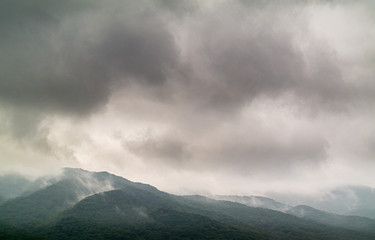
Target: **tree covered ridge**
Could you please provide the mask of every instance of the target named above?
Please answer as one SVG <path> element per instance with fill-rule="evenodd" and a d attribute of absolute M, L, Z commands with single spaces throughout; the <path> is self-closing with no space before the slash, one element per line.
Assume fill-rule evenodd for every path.
<path fill-rule="evenodd" d="M 0 239 L 148 239 L 328 239 L 374 239 L 375 235 L 371 233 L 354 231 L 341 228 L 328 226 L 280 212 L 267 209 L 249 207 L 239 203 L 214 200 L 199 196 L 177 196 L 166 193 L 146 184 L 132 182 L 126 179 L 104 172 L 95 173 L 77 169 L 67 169 L 64 176 L 50 185 L 42 188 L 27 195 L 23 195 L 0 204 Z"/>

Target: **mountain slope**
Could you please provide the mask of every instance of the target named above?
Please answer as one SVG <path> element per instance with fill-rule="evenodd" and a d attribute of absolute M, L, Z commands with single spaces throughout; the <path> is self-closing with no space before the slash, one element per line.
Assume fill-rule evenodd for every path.
<path fill-rule="evenodd" d="M 169 229 L 172 225 L 167 224 L 159 219 L 159 211 L 167 213 L 164 220 L 170 223 L 174 221 L 175 214 L 192 219 L 193 226 L 197 217 L 205 219 L 208 225 L 208 220 L 219 224 L 226 228 L 235 229 L 242 234 L 246 233 L 261 239 L 354 239 L 370 239 L 368 235 L 341 229 L 328 227 L 306 220 L 302 220 L 293 216 L 279 212 L 265 209 L 253 208 L 241 204 L 225 201 L 217 201 L 199 196 L 181 197 L 161 192 L 155 189 L 146 190 L 131 186 L 127 186 L 122 190 L 116 190 L 94 195 L 83 200 L 70 209 L 62 213 L 56 226 L 60 229 L 64 226 L 69 229 L 75 226 L 88 224 L 95 218 L 95 224 L 102 226 L 110 226 L 111 228 L 132 229 L 132 233 L 137 232 L 141 229 L 153 229 L 157 224 L 161 224 L 165 229 Z M 72 220 L 75 224 L 70 224 Z M 56 234 L 56 229 L 52 234 Z M 168 216 L 169 212 L 173 215 Z"/>
<path fill-rule="evenodd" d="M 8 224 L 0 222 L 0 239 L 9 240 L 42 240 L 45 238 L 44 237 L 30 233 L 29 233 L 23 229 L 17 228 Z"/>
<path fill-rule="evenodd" d="M 0 176 L 0 196 L 4 199 L 10 199 L 18 196 L 28 189 L 28 187 L 31 183 L 32 182 L 22 176 L 9 174 L 7 175 Z"/>
<path fill-rule="evenodd" d="M 25 196 L 21 196 L 10 200 L 0 205 L 0 220 L 8 223 L 14 226 L 30 229 L 41 226 L 50 222 L 61 212 L 73 206 L 78 202 L 83 199 L 94 194 L 107 191 L 114 189 L 119 189 L 131 186 L 146 191 L 156 191 L 155 187 L 145 184 L 132 182 L 126 179 L 104 172 L 91 172 L 80 169 L 65 168 L 63 175 L 53 181 L 57 182 L 53 184 Z"/>
<path fill-rule="evenodd" d="M 27 228 L 32 228 L 49 222 L 57 213 L 66 209 L 74 204 L 78 200 L 75 191 L 77 187 L 72 181 L 64 180 L 53 185 L 25 197 L 19 197 L 8 201 L 1 205 L 0 206 L 0 220 L 5 221 L 15 226 L 21 226 Z"/>
<path fill-rule="evenodd" d="M 190 202 L 193 206 L 198 204 L 203 214 L 204 214 L 214 219 L 220 220 L 220 218 L 223 214 L 230 217 L 235 220 L 239 221 L 246 226 L 264 232 L 272 234 L 272 239 L 353 239 L 375 239 L 375 235 L 371 234 L 364 234 L 340 228 L 332 227 L 310 221 L 277 211 L 266 209 L 249 207 L 238 203 L 223 201 L 217 201 L 200 196 L 191 196 L 184 199 L 185 202 Z"/>
<path fill-rule="evenodd" d="M 96 239 L 112 239 L 114 233 L 122 239 L 134 239 L 138 238 L 153 239 L 166 239 L 170 237 L 177 239 L 184 237 L 188 237 L 188 239 L 266 239 L 262 235 L 252 231 L 242 231 L 231 226 L 219 222 L 202 215 L 186 212 L 186 207 L 167 194 L 157 191 L 140 189 L 133 186 L 128 186 L 121 190 L 116 190 L 94 195 L 83 200 L 70 209 L 60 214 L 59 219 L 55 225 L 50 231 L 47 236 L 54 237 L 59 236 L 55 239 L 89 239 L 93 237 Z"/>
<path fill-rule="evenodd" d="M 357 232 L 335 227 L 328 226 L 280 212 L 267 209 L 250 207 L 235 202 L 214 200 L 200 196 L 177 196 L 166 193 L 146 184 L 132 182 L 123 178 L 104 172 L 90 172 L 79 169 L 65 169 L 64 175 L 59 178 L 56 183 L 27 195 L 10 200 L 0 205 L 0 229 L 19 229 L 28 233 L 27 237 L 65 240 L 66 239 L 292 239 L 375 239 L 375 234 Z"/>
<path fill-rule="evenodd" d="M 292 208 L 287 211 L 287 213 L 306 219 L 312 220 L 319 223 L 332 226 L 340 227 L 352 230 L 375 233 L 375 220 L 363 217 L 353 216 L 346 216 L 334 214 L 318 210 L 308 206 L 297 206 Z"/>
<path fill-rule="evenodd" d="M 301 205 L 307 205 L 319 210 L 342 215 L 355 216 L 360 216 L 375 219 L 375 189 L 373 188 L 362 186 L 344 186 L 328 190 L 317 195 L 309 195 L 274 193 L 270 193 L 271 197 L 277 200 L 294 206 Z"/>
<path fill-rule="evenodd" d="M 0 176 L 0 196 L 5 200 L 13 199 L 14 198 L 20 196 L 24 196 L 33 192 L 52 183 L 50 178 L 41 178 L 34 180 L 30 180 L 22 176 L 15 174 L 10 174 L 6 175 Z"/>
<path fill-rule="evenodd" d="M 278 211 L 282 211 L 283 212 L 290 208 L 291 206 L 276 201 L 270 198 L 259 196 L 245 196 L 225 195 L 217 195 L 213 196 L 208 197 L 217 200 L 222 200 L 235 202 L 243 204 L 252 207 L 256 207 L 265 208 Z"/>
<path fill-rule="evenodd" d="M 99 192 L 110 190 L 116 187 L 120 188 L 131 182 L 127 180 L 107 173 L 93 173 L 78 169 L 65 169 L 64 173 L 57 182 L 51 185 L 34 192 L 29 195 L 15 198 L 8 201 L 0 205 L 0 221 L 4 221 L 16 226 L 20 226 L 26 228 L 33 228 L 47 223 L 53 219 L 56 215 L 58 213 L 72 206 L 83 198 Z"/>
<path fill-rule="evenodd" d="M 317 208 L 325 211 L 332 212 L 339 214 L 348 215 L 354 215 L 366 217 L 370 218 L 375 219 L 375 189 L 369 187 L 359 186 L 345 186 L 333 190 L 326 194 L 322 201 L 319 201 L 315 204 Z"/>

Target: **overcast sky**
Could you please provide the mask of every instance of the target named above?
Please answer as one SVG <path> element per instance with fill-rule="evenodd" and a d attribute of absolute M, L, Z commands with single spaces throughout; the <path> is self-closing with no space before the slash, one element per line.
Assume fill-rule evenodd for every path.
<path fill-rule="evenodd" d="M 152 1 L 88 0 L 44 1 L 2 0 L 0 7 L 0 173 L 21 172 L 33 176 L 55 172 L 62 167 L 78 167 L 95 171 L 108 171 L 135 181 L 148 183 L 166 191 L 182 194 L 200 193 L 211 194 L 262 194 L 272 191 L 315 192 L 323 189 L 345 184 L 375 186 L 375 3 L 371 1 L 194 1 L 180 1 L 168 0 Z"/>

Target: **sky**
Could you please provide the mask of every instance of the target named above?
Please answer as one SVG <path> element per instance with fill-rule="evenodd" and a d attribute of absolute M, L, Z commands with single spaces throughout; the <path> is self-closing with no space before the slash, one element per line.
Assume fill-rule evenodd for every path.
<path fill-rule="evenodd" d="M 375 187 L 375 3 L 371 1 L 303 1 L 179 0 L 132 1 L 108 0 L 25 1 L 17 0 L 2 0 L 0 7 L 0 174 L 15 172 L 33 176 L 57 173 L 61 167 L 78 167 L 93 171 L 108 171 L 132 180 L 148 183 L 168 192 L 180 194 L 265 194 L 269 192 L 288 192 L 311 193 L 342 185 L 363 185 Z"/>

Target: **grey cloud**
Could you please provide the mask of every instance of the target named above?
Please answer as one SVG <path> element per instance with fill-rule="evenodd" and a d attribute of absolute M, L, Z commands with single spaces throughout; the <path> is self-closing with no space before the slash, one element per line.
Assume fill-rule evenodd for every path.
<path fill-rule="evenodd" d="M 160 84 L 164 81 L 166 68 L 173 66 L 176 61 L 176 52 L 172 36 L 165 27 L 160 16 L 150 11 L 142 10 L 140 14 L 135 16 L 130 14 L 131 9 L 123 16 L 115 16 L 111 19 L 111 14 L 116 15 L 115 11 L 103 11 L 87 8 L 74 13 L 58 14 L 54 12 L 53 4 L 45 5 L 37 0 L 33 6 L 24 6 L 17 2 L 12 6 L 14 14 L 10 14 L 9 19 L 3 23 L 2 32 L 6 33 L 5 38 L 7 42 L 2 44 L 1 49 L 3 53 L 0 61 L 4 64 L 0 73 L 0 98 L 4 101 L 19 105 L 25 105 L 31 108 L 44 109 L 54 112 L 63 112 L 83 114 L 89 113 L 106 103 L 116 83 L 125 81 L 132 77 L 141 82 Z M 85 17 L 94 13 L 98 14 L 91 17 Z"/>
<path fill-rule="evenodd" d="M 298 165 L 306 165 L 317 167 L 326 161 L 329 144 L 324 138 L 317 136 L 294 136 L 289 139 L 265 134 L 254 131 L 252 137 L 234 132 L 225 134 L 224 136 L 196 136 L 192 137 L 185 136 L 182 140 L 173 133 L 159 137 L 153 137 L 149 136 L 140 140 L 124 141 L 123 147 L 149 164 L 159 165 L 160 163 L 175 166 L 183 167 L 186 169 L 192 169 L 196 171 L 209 171 L 216 170 L 233 171 L 237 173 L 248 174 L 252 175 L 261 170 L 276 171 L 280 174 L 287 174 L 293 171 L 293 166 Z"/>
<path fill-rule="evenodd" d="M 50 152 L 50 147 L 47 138 L 49 131 L 47 127 L 41 126 L 44 116 L 39 112 L 23 108 L 17 109 L 9 108 L 2 106 L 0 109 L 0 119 L 1 121 L 0 136 L 6 136 L 10 139 L 18 139 L 24 148 L 36 148 L 44 152 Z"/>
<path fill-rule="evenodd" d="M 210 108 L 227 111 L 242 106 L 256 97 L 265 95 L 271 98 L 276 98 L 287 93 L 293 94 L 308 107 L 332 110 L 344 109 L 352 94 L 352 88 L 342 80 L 338 63 L 334 53 L 325 43 L 315 40 L 308 29 L 308 17 L 303 14 L 302 6 L 288 8 L 288 6 L 273 6 L 244 10 L 237 6 L 225 8 L 218 8 L 214 15 L 200 15 L 191 29 L 193 39 L 198 39 L 198 50 L 190 53 L 198 61 L 204 59 L 203 63 L 210 73 L 211 81 L 207 81 L 207 76 L 203 76 L 202 82 L 195 83 L 201 88 L 192 93 L 192 98 L 198 98 Z M 310 46 L 307 50 L 302 48 L 303 43 Z M 302 36 L 304 43 L 295 36 Z M 207 87 L 203 92 L 202 87 Z"/>
<path fill-rule="evenodd" d="M 232 169 L 236 172 L 241 172 L 244 174 L 252 174 L 262 170 L 266 170 L 272 172 L 279 172 L 279 175 L 286 174 L 292 171 L 293 166 L 300 165 L 308 165 L 316 167 L 325 162 L 327 155 L 327 142 L 323 139 L 308 139 L 301 137 L 296 137 L 288 142 L 280 141 L 270 138 L 265 141 L 254 142 L 250 142 L 244 139 L 239 139 L 230 143 L 222 142 L 215 146 L 208 152 L 208 156 L 215 160 L 215 164 L 219 164 L 220 167 L 224 169 Z"/>
<path fill-rule="evenodd" d="M 123 141 L 124 148 L 139 157 L 145 160 L 145 162 L 151 163 L 153 162 L 157 164 L 162 163 L 175 166 L 186 166 L 189 162 L 192 157 L 192 153 L 189 145 L 185 142 L 183 142 L 179 139 L 175 137 L 169 136 L 156 137 L 154 136 L 145 136 L 145 139 L 138 141 Z"/>
<path fill-rule="evenodd" d="M 12 12 L 20 11 L 21 17 L 10 14 L 4 16 L 3 32 L 8 32 L 9 41 L 1 46 L 4 53 L 0 60 L 4 64 L 0 74 L 0 100 L 13 104 L 42 109 L 47 112 L 86 115 L 105 105 L 114 92 L 131 84 L 140 85 L 139 92 L 146 91 L 148 96 L 138 95 L 158 101 L 166 97 L 171 101 L 181 103 L 186 107 L 225 114 L 236 111 L 256 97 L 265 95 L 274 98 L 290 93 L 296 95 L 299 101 L 307 103 L 304 107 L 317 109 L 327 107 L 333 109 L 345 108 L 347 100 L 352 94 L 352 88 L 342 81 L 336 60 L 329 48 L 311 38 L 306 27 L 308 20 L 301 9 L 289 3 L 282 7 L 272 2 L 268 5 L 251 5 L 244 8 L 240 2 L 217 4 L 214 9 L 201 9 L 188 2 L 177 6 L 169 1 L 132 3 L 112 1 L 108 6 L 99 2 L 93 2 L 87 6 L 72 10 L 75 4 L 68 2 L 63 10 L 56 11 L 61 3 L 44 5 L 36 0 L 35 5 L 27 9 L 27 14 L 21 14 L 25 11 L 21 3 L 12 5 Z M 294 37 L 300 34 L 311 42 L 313 54 L 302 51 Z M 179 29 L 187 35 L 187 45 L 177 43 Z M 169 14 L 177 9 L 183 13 L 179 15 Z M 149 88 L 154 88 L 158 94 L 147 92 Z M 188 61 L 179 54 L 186 51 Z M 293 13 L 299 10 L 303 13 Z"/>
<path fill-rule="evenodd" d="M 168 69 L 176 67 L 177 61 L 177 51 L 175 47 L 174 39 L 165 27 L 163 22 L 159 20 L 157 16 L 148 14 L 145 16 L 130 20 L 134 23 L 130 24 L 120 22 L 110 25 L 108 31 L 105 35 L 103 43 L 99 45 L 96 57 L 95 58 L 100 60 L 109 73 L 113 74 L 119 78 L 123 78 L 129 76 L 135 77 L 140 82 L 144 81 L 148 84 L 155 85 L 160 85 L 166 80 Z"/>
<path fill-rule="evenodd" d="M 1 8 L 0 32 L 3 37 L 0 43 L 0 102 L 11 110 L 4 111 L 8 124 L 10 136 L 22 143 L 52 154 L 54 148 L 47 138 L 48 129 L 40 126 L 46 117 L 57 114 L 79 117 L 85 117 L 105 106 L 113 91 L 131 84 L 139 84 L 146 88 L 163 85 L 168 71 L 177 64 L 177 52 L 173 38 L 160 14 L 147 8 L 150 3 L 135 5 L 130 3 L 124 8 L 125 3 L 119 4 L 123 9 L 120 15 L 115 9 L 106 7 L 99 2 L 61 1 L 52 1 L 47 4 L 43 1 L 33 1 L 29 3 L 18 1 L 4 1 Z M 131 13 L 140 6 L 139 14 Z"/>
<path fill-rule="evenodd" d="M 21 139 L 27 138 L 35 136 L 37 131 L 38 131 L 36 128 L 41 120 L 41 116 L 32 113 L 32 112 L 23 111 L 21 112 L 17 111 L 12 114 L 12 118 L 8 119 L 10 120 L 6 123 L 11 132 L 14 137 Z"/>
<path fill-rule="evenodd" d="M 0 103 L 10 108 L 0 113 L 6 115 L 8 132 L 10 136 L 45 151 L 57 151 L 47 137 L 49 129 L 40 126 L 49 117 L 81 118 L 88 121 L 102 114 L 99 110 L 106 107 L 125 122 L 121 130 L 126 132 L 126 121 L 137 122 L 129 127 L 129 132 L 143 124 L 144 129 L 154 124 L 163 133 L 140 140 L 122 139 L 124 149 L 145 163 L 165 164 L 197 171 L 232 170 L 246 174 L 263 169 L 270 171 L 282 169 L 284 173 L 299 163 L 318 166 L 329 158 L 330 142 L 323 130 L 321 119 L 301 117 L 294 109 L 299 108 L 326 116 L 341 111 L 350 111 L 359 101 L 365 110 L 373 101 L 372 62 L 357 69 L 367 71 L 368 81 L 350 82 L 343 73 L 339 56 L 329 44 L 315 36 L 309 27 L 310 16 L 305 10 L 311 4 L 336 6 L 322 1 L 287 2 L 267 1 L 256 2 L 242 1 L 153 1 L 34 1 L 28 4 L 17 0 L 3 2 L 0 11 Z M 291 95 L 290 101 L 281 106 L 290 119 L 303 118 L 302 124 L 310 121 L 318 134 L 303 134 L 304 127 L 297 125 L 291 139 L 276 135 L 292 130 L 282 129 L 276 134 L 261 124 L 269 119 L 245 123 L 244 109 L 264 100 L 274 103 Z M 109 123 L 103 120 L 103 129 Z"/>
<path fill-rule="evenodd" d="M 1 47 L 4 53 L 0 61 L 5 64 L 0 73 L 0 99 L 14 104 L 23 105 L 33 108 L 46 108 L 50 111 L 87 114 L 106 104 L 113 91 L 129 83 L 141 84 L 145 88 L 154 87 L 165 88 L 164 95 L 173 95 L 176 101 L 189 102 L 195 107 L 225 111 L 239 108 L 255 97 L 264 94 L 271 97 L 275 97 L 291 91 L 304 101 L 313 101 L 312 105 L 340 105 L 348 94 L 348 88 L 341 79 L 334 57 L 318 44 L 312 51 L 318 50 L 315 56 L 308 56 L 301 50 L 294 39 L 307 20 L 303 14 L 296 14 L 286 17 L 293 9 L 276 5 L 242 7 L 241 3 L 217 5 L 214 15 L 208 10 L 203 10 L 186 3 L 177 6 L 167 1 L 152 3 L 111 2 L 117 9 L 95 2 L 74 10 L 72 2 L 67 2 L 63 12 L 59 3 L 45 5 L 37 0 L 33 6 L 25 7 L 18 1 L 11 5 L 13 14 L 5 14 L 2 28 L 9 40 Z M 170 27 L 171 23 L 177 28 L 187 32 L 189 43 L 198 46 L 190 51 L 189 46 L 177 46 L 175 40 L 176 34 Z M 179 53 L 185 47 L 190 60 L 182 63 Z M 200 74 L 198 67 L 199 63 L 209 72 L 209 76 Z M 168 14 L 177 8 L 184 13 L 179 16 Z M 171 93 L 171 84 L 174 88 Z"/>

